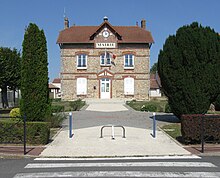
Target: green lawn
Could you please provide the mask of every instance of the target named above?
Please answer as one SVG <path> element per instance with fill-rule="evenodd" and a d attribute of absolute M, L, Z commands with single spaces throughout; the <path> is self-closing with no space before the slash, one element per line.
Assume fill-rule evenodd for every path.
<path fill-rule="evenodd" d="M 145 104 L 145 106 L 152 105 L 156 106 L 156 110 L 153 112 L 165 112 L 165 105 L 168 103 L 167 100 L 159 100 L 143 101 L 138 101 L 132 100 L 132 101 L 125 103 L 134 109 L 138 111 L 141 111 L 141 109 Z"/>
<path fill-rule="evenodd" d="M 161 129 L 164 131 L 173 138 L 177 140 L 178 141 L 180 141 L 181 135 L 182 137 L 181 130 L 181 124 L 179 123 L 176 123 L 172 124 L 164 125 Z"/>

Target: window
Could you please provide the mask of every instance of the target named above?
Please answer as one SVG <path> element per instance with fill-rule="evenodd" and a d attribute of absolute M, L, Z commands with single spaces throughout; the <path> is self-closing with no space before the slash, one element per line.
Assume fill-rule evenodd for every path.
<path fill-rule="evenodd" d="M 87 55 L 85 54 L 79 54 L 81 55 L 77 55 L 77 69 L 86 69 L 87 67 Z"/>
<path fill-rule="evenodd" d="M 133 69 L 134 67 L 134 55 L 132 54 L 126 54 L 124 57 L 124 68 Z"/>
<path fill-rule="evenodd" d="M 87 93 L 87 78 L 77 78 L 77 95 L 86 95 Z"/>
<path fill-rule="evenodd" d="M 124 94 L 127 95 L 134 95 L 134 78 L 128 77 L 126 78 L 124 78 Z"/>
<path fill-rule="evenodd" d="M 111 57 L 109 53 L 105 53 L 101 55 L 100 58 L 100 65 L 111 65 Z"/>

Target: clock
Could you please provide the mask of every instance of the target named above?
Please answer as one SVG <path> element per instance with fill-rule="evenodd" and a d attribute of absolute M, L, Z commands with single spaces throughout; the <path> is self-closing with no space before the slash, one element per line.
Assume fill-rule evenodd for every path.
<path fill-rule="evenodd" d="M 109 36 L 109 32 L 105 30 L 106 31 L 103 31 L 102 35 L 104 36 L 102 37 L 108 38 Z"/>

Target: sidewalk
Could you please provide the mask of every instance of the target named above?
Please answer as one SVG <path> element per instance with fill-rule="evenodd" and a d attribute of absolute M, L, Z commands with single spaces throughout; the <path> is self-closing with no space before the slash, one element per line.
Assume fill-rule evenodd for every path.
<path fill-rule="evenodd" d="M 98 102 L 89 104 L 87 110 L 73 113 L 73 137 L 69 139 L 68 123 L 64 124 L 64 127 L 52 143 L 49 144 L 40 156 L 45 157 L 101 157 L 124 156 L 150 156 L 173 155 L 190 155 L 192 154 L 179 145 L 158 129 L 156 133 L 156 138 L 152 138 L 152 120 L 148 118 L 150 117 L 149 113 L 137 112 L 129 109 L 123 105 L 123 102 L 107 103 L 102 103 Z M 101 128 L 105 125 L 121 125 L 125 127 L 126 133 L 126 138 L 122 138 L 122 128 L 115 128 L 115 139 L 113 140 L 111 136 L 112 134 L 112 128 L 108 127 L 104 128 L 103 133 L 104 138 L 100 138 L 101 132 Z"/>
<path fill-rule="evenodd" d="M 183 146 L 174 141 L 163 132 L 159 130 L 156 131 L 156 138 L 152 138 L 152 124 L 151 113 L 135 111 L 124 105 L 124 101 L 115 101 L 108 104 L 107 101 L 97 101 L 90 101 L 90 104 L 85 111 L 73 112 L 73 137 L 69 138 L 68 118 L 64 123 L 63 127 L 51 143 L 45 146 L 27 146 L 27 152 L 26 156 L 57 157 L 103 157 L 126 156 L 153 156 L 186 155 L 196 154 L 199 155 L 215 155 L 220 156 L 220 145 L 211 145 L 205 144 L 205 153 L 201 154 L 200 149 L 200 145 L 192 146 Z M 19 156 L 23 156 L 23 146 L 10 146 L 0 145 L 0 157 L 11 156 L 9 157 Z M 100 138 L 101 132 L 101 128 L 105 125 L 121 125 L 125 127 L 125 134 L 126 138 L 122 138 L 122 128 L 115 128 L 115 140 L 112 139 L 111 127 L 104 128 L 103 133 L 103 138 Z M 176 122 L 175 118 L 169 115 L 160 114 L 158 117 L 157 125 L 162 125 L 167 122 Z"/>

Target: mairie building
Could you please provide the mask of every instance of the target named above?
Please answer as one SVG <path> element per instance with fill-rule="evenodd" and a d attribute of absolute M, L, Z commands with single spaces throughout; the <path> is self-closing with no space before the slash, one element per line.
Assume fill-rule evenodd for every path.
<path fill-rule="evenodd" d="M 61 67 L 61 86 L 62 92 L 61 96 L 62 100 L 74 100 L 79 98 L 83 99 L 85 98 L 108 99 L 115 98 L 144 100 L 149 99 L 150 81 L 149 65 L 150 55 L 150 47 L 154 41 L 152 35 L 146 28 L 146 20 L 141 20 L 141 26 L 136 25 L 132 26 L 114 26 L 109 22 L 107 17 L 104 17 L 104 21 L 98 26 L 76 26 L 76 25 L 69 27 L 69 22 L 67 17 L 64 21 L 65 26 L 64 30 L 60 31 L 57 41 L 60 47 Z"/>

